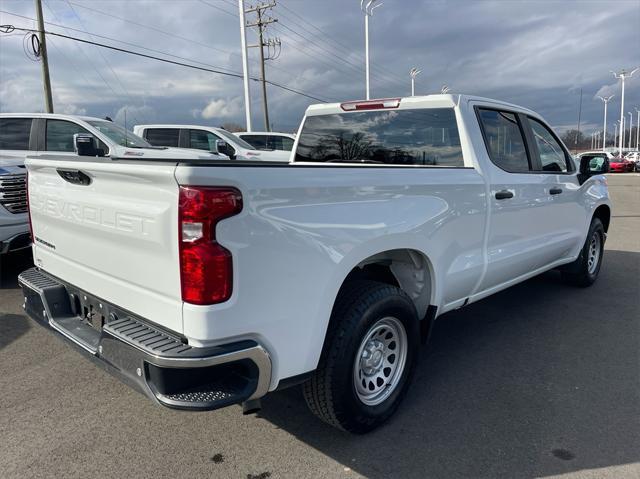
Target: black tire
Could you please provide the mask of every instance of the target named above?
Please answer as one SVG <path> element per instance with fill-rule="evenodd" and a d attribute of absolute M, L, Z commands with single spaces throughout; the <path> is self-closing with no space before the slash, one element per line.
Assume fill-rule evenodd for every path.
<path fill-rule="evenodd" d="M 392 416 L 405 396 L 412 378 L 419 347 L 419 327 L 417 314 L 413 302 L 401 289 L 387 284 L 370 281 L 352 281 L 344 286 L 336 301 L 330 321 L 323 350 L 318 367 L 311 378 L 303 386 L 304 397 L 311 411 L 326 423 L 352 433 L 363 434 L 376 428 Z M 361 369 L 356 370 L 356 357 L 366 337 L 370 337 L 372 328 L 378 327 L 386 318 L 396 319 L 406 333 L 406 353 L 403 370 L 398 366 L 393 375 L 395 387 L 389 392 L 381 393 L 379 404 L 367 405 L 359 398 L 353 373 L 361 373 Z M 388 390 L 388 385 L 379 386 L 383 392 Z M 384 400 L 384 394 L 390 394 Z"/>
<path fill-rule="evenodd" d="M 597 279 L 602 263 L 604 252 L 605 233 L 603 225 L 598 218 L 593 218 L 585 242 L 578 258 L 572 263 L 566 266 L 562 271 L 562 276 L 565 281 L 570 284 L 581 287 L 587 287 L 592 285 Z M 593 240 L 597 242 L 598 255 L 596 265 L 590 266 L 590 249 Z"/>

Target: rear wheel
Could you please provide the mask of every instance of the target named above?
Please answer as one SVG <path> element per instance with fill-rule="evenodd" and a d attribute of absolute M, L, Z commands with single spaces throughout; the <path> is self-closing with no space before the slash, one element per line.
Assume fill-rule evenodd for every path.
<path fill-rule="evenodd" d="M 592 285 L 596 280 L 601 267 L 604 251 L 605 232 L 601 221 L 597 218 L 593 218 L 589 230 L 586 240 L 579 256 L 576 261 L 567 266 L 562 272 L 563 278 L 568 282 L 577 286 L 584 287 Z"/>
<path fill-rule="evenodd" d="M 303 387 L 305 399 L 311 410 L 324 421 L 340 429 L 359 434 L 368 432 L 385 422 L 395 411 L 406 394 L 412 375 L 419 345 L 419 331 L 417 315 L 412 300 L 398 287 L 372 281 L 355 281 L 344 286 L 338 298 L 332 314 L 325 344 L 318 368 Z"/>

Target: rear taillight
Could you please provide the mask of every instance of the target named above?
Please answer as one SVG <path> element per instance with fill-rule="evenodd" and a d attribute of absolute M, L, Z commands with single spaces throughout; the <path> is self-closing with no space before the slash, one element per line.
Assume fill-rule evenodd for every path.
<path fill-rule="evenodd" d="M 181 186 L 179 194 L 179 240 L 182 300 L 186 302 L 201 305 L 224 302 L 230 298 L 232 291 L 233 275 L 231 253 L 216 242 L 216 225 L 221 220 L 237 214 L 242 210 L 242 197 L 239 190 L 228 187 Z"/>

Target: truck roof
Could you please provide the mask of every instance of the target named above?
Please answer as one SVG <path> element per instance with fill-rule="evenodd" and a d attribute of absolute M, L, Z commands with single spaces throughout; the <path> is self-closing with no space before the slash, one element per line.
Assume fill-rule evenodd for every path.
<path fill-rule="evenodd" d="M 537 117 L 539 115 L 532 111 L 521 106 L 498 100 L 473 95 L 455 94 L 433 94 L 429 95 L 408 97 L 397 97 L 392 100 L 399 100 L 399 109 L 408 108 L 452 108 L 466 102 L 475 101 L 496 106 L 501 106 L 522 111 Z M 359 100 L 337 103 L 314 104 L 308 107 L 306 113 L 307 116 L 335 113 L 343 113 L 344 111 L 341 106 L 345 103 L 372 102 L 392 99 L 373 99 L 369 100 Z"/>
<path fill-rule="evenodd" d="M 30 118 L 46 118 L 68 120 L 96 121 L 109 121 L 102 118 L 80 115 L 74 115 L 53 113 L 33 112 L 18 112 L 16 113 L 0 113 L 0 118 L 4 117 L 9 118 L 15 118 L 13 117 L 21 118 L 25 117 Z"/>

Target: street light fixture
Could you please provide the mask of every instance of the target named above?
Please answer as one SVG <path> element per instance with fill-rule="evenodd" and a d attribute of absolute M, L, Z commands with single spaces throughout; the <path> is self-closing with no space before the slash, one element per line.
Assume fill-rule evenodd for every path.
<path fill-rule="evenodd" d="M 369 47 L 369 17 L 372 16 L 374 9 L 382 5 L 382 3 L 378 3 L 377 4 L 378 0 L 361 0 L 361 9 L 365 15 L 365 53 L 366 85 L 366 99 L 369 100 L 370 98 L 370 70 Z"/>
<path fill-rule="evenodd" d="M 441 94 L 446 94 L 450 91 L 450 87 L 446 84 L 441 87 Z"/>
<path fill-rule="evenodd" d="M 409 72 L 411 79 L 411 96 L 415 96 L 415 80 L 416 76 L 422 72 L 422 70 L 420 70 L 415 67 L 413 67 Z"/>
<path fill-rule="evenodd" d="M 640 67 L 638 67 L 629 72 L 623 69 L 618 73 L 611 71 L 615 78 L 621 80 L 621 115 L 620 113 L 621 132 L 619 144 L 620 156 L 622 156 L 623 145 L 624 129 L 624 105 L 625 83 L 625 79 L 632 77 L 634 73 L 640 69 Z"/>
<path fill-rule="evenodd" d="M 611 95 L 607 97 L 597 96 L 603 101 L 604 105 L 604 116 L 603 137 L 602 148 L 604 152 L 605 151 L 606 145 L 606 138 L 607 116 L 607 110 L 608 102 L 612 99 L 614 95 Z M 614 144 L 615 142 L 615 136 L 614 138 Z"/>

